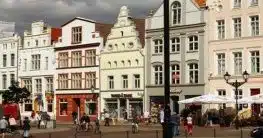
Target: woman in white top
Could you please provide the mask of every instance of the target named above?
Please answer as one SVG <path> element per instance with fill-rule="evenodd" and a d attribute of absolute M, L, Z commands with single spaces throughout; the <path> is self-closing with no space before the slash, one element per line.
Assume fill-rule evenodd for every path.
<path fill-rule="evenodd" d="M 186 131 L 188 131 L 188 135 L 192 136 L 192 132 L 193 126 L 192 117 L 191 116 L 193 115 L 189 114 L 187 118 L 187 126 L 188 130 Z"/>
<path fill-rule="evenodd" d="M 10 114 L 9 121 L 11 131 L 14 131 L 16 128 L 17 123 L 16 122 L 15 118 L 11 115 Z"/>

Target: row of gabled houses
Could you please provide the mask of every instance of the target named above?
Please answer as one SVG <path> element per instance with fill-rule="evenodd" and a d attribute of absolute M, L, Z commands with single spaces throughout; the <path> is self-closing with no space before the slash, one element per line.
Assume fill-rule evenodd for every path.
<path fill-rule="evenodd" d="M 25 31 L 23 36 L 6 34 L 0 40 L 1 55 L 0 64 L 0 89 L 7 89 L 11 80 L 18 80 L 22 87 L 26 87 L 32 94 L 31 101 L 22 104 L 22 115 L 26 116 L 30 115 L 32 110 L 37 111 L 46 111 L 60 121 L 70 121 L 72 112 L 76 111 L 81 115 L 85 112 L 93 118 L 100 117 L 104 110 L 109 111 L 112 117 L 123 119 L 126 111 L 129 117 L 134 113 L 140 114 L 144 111 L 150 111 L 153 105 L 163 105 L 163 86 L 164 80 L 163 51 L 164 47 L 163 36 L 163 5 L 151 12 L 146 19 L 134 19 L 129 14 L 129 8 L 122 6 L 114 24 L 106 24 L 83 18 L 76 17 L 57 28 L 53 28 L 42 21 L 32 22 L 30 31 Z M 259 7 L 263 5 L 263 1 L 231 1 L 225 0 L 221 1 L 213 0 L 170 0 L 170 38 L 170 51 L 171 99 L 170 106 L 172 112 L 180 112 L 186 105 L 179 105 L 177 101 L 208 93 L 223 96 L 234 97 L 235 93 L 232 87 L 226 84 L 223 75 L 228 72 L 238 79 L 242 79 L 242 72 L 246 70 L 250 73 L 249 81 L 238 90 L 238 98 L 257 94 L 262 91 L 262 72 L 263 24 L 260 20 L 263 12 Z M 239 109 L 251 107 L 249 106 L 239 105 Z M 260 110 L 261 106 L 256 104 L 255 109 Z M 13 27 L 13 23 L 9 23 L 9 30 Z"/>

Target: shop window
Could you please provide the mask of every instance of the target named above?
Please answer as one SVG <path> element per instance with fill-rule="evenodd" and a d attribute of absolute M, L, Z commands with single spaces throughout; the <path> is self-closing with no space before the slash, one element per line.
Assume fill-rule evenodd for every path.
<path fill-rule="evenodd" d="M 53 112 L 53 100 L 48 100 L 47 103 L 47 111 L 49 112 Z"/>
<path fill-rule="evenodd" d="M 30 101 L 26 101 L 24 104 L 24 111 L 32 111 L 32 100 L 28 100 Z"/>
<path fill-rule="evenodd" d="M 59 102 L 60 108 L 59 107 L 60 111 L 60 115 L 64 116 L 67 115 L 67 111 L 68 103 L 66 99 L 60 99 L 60 104 Z"/>
<path fill-rule="evenodd" d="M 93 101 L 86 101 L 85 108 L 85 110 L 86 114 L 91 115 L 95 115 L 96 113 L 96 103 Z"/>

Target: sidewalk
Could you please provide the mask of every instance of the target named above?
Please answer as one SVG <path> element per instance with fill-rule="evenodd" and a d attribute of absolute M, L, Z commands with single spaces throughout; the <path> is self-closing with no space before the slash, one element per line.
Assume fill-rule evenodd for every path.
<path fill-rule="evenodd" d="M 52 129 L 53 128 L 43 129 L 39 129 L 34 127 L 30 129 L 30 133 L 32 134 L 45 133 L 61 132 L 68 131 L 72 129 L 73 128 L 67 127 L 59 127 Z M 19 131 L 22 135 L 23 131 L 23 130 L 19 130 Z"/>

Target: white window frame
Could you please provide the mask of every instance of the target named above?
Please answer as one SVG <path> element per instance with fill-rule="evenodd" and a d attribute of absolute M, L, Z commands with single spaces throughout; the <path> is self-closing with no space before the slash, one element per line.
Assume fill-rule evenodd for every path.
<path fill-rule="evenodd" d="M 68 74 L 59 74 L 58 77 L 58 89 L 68 89 L 68 85 L 69 87 L 68 82 Z"/>
<path fill-rule="evenodd" d="M 242 56 L 242 52 L 235 52 L 233 53 L 234 57 L 234 74 L 237 75 L 241 75 L 242 73 L 242 65 L 243 67 L 242 63 L 243 65 Z"/>
<path fill-rule="evenodd" d="M 87 50 L 85 51 L 86 61 L 86 66 L 92 66 L 96 65 L 96 50 L 95 49 L 93 50 Z"/>
<path fill-rule="evenodd" d="M 96 72 L 87 72 L 89 73 L 85 73 L 85 87 L 87 88 L 91 88 L 91 86 L 92 86 L 96 88 Z"/>
<path fill-rule="evenodd" d="M 218 40 L 225 39 L 225 20 L 217 20 L 217 38 Z"/>
<path fill-rule="evenodd" d="M 250 5 L 253 6 L 258 6 L 259 2 L 258 0 L 251 0 Z"/>
<path fill-rule="evenodd" d="M 74 89 L 81 89 L 82 87 L 82 73 L 72 73 L 71 76 L 71 88 Z"/>
<path fill-rule="evenodd" d="M 45 57 L 45 70 L 48 70 L 48 57 Z"/>
<path fill-rule="evenodd" d="M 177 25 L 181 24 L 182 20 L 181 17 L 182 19 L 182 7 L 180 2 L 176 1 L 172 4 L 171 8 L 172 10 L 172 23 L 173 25 Z"/>
<path fill-rule="evenodd" d="M 68 116 L 68 103 L 67 99 L 63 98 L 61 99 L 59 99 L 59 116 Z M 61 104 L 66 104 L 67 106 L 67 108 L 66 115 L 63 115 L 61 109 Z"/>
<path fill-rule="evenodd" d="M 39 54 L 34 54 L 36 55 L 31 55 L 31 59 L 32 57 L 31 62 L 32 63 L 31 68 L 33 70 L 40 70 L 40 65 L 41 67 L 40 63 L 41 65 L 40 58 L 41 60 L 41 55 Z"/>
<path fill-rule="evenodd" d="M 237 17 L 239 18 L 233 18 L 233 22 L 234 34 L 234 38 L 238 38 L 242 36 L 242 21 L 241 17 Z"/>
<path fill-rule="evenodd" d="M 180 65 L 178 64 L 172 64 L 170 67 L 170 73 L 171 71 L 170 76 L 171 84 L 180 84 Z M 175 78 L 173 77 L 177 76 L 178 74 L 179 78 Z"/>
<path fill-rule="evenodd" d="M 233 0 L 233 8 L 240 8 L 241 6 L 242 0 Z"/>
<path fill-rule="evenodd" d="M 114 89 L 114 76 L 108 76 L 108 88 L 110 89 Z"/>
<path fill-rule="evenodd" d="M 8 75 L 4 74 L 2 76 L 2 87 L 3 89 L 7 89 L 7 76 Z"/>
<path fill-rule="evenodd" d="M 198 63 L 190 63 L 188 64 L 189 76 L 189 83 L 192 84 L 197 84 L 199 81 L 199 67 Z"/>
<path fill-rule="evenodd" d="M 35 86 L 36 89 L 35 89 L 37 93 L 42 93 L 42 79 L 35 79 L 35 84 L 36 88 Z"/>
<path fill-rule="evenodd" d="M 59 62 L 58 66 L 59 68 L 63 68 L 68 67 L 68 61 L 69 57 L 68 56 L 68 52 L 63 52 L 58 54 L 59 58 L 59 60 L 58 58 Z"/>
<path fill-rule="evenodd" d="M 163 83 L 163 69 L 162 65 L 155 65 L 154 67 L 153 65 L 154 79 L 154 84 L 157 85 L 162 85 Z"/>
<path fill-rule="evenodd" d="M 226 66 L 225 62 L 226 58 L 226 54 L 224 53 L 218 53 L 217 56 L 217 68 L 218 66 L 217 71 L 218 75 L 224 75 L 225 73 L 225 64 Z"/>
<path fill-rule="evenodd" d="M 25 101 L 24 104 L 24 112 L 29 112 L 33 110 L 33 105 L 32 100 L 27 100 L 29 101 Z M 31 105 L 31 110 L 26 110 L 25 106 L 26 108 L 26 105 Z"/>
<path fill-rule="evenodd" d="M 46 91 L 49 92 L 53 92 L 54 88 L 53 85 L 53 78 L 51 77 L 47 77 L 46 80 Z"/>
<path fill-rule="evenodd" d="M 250 52 L 251 58 L 251 73 L 254 74 L 260 73 L 260 51 L 252 51 Z"/>
<path fill-rule="evenodd" d="M 32 80 L 30 79 L 23 79 L 23 83 L 25 88 L 30 92 L 32 92 Z"/>
<path fill-rule="evenodd" d="M 250 19 L 251 34 L 251 36 L 258 36 L 260 33 L 260 26 L 258 25 L 260 25 L 259 21 L 260 23 L 260 19 L 259 15 L 254 15 L 249 17 Z"/>
<path fill-rule="evenodd" d="M 226 90 L 224 89 L 218 89 L 217 92 L 218 92 L 218 96 L 226 97 Z M 225 109 L 226 108 L 226 104 L 224 103 L 225 104 L 220 104 L 219 107 L 221 109 Z"/>
<path fill-rule="evenodd" d="M 81 67 L 82 65 L 82 51 L 73 51 L 71 54 L 71 60 L 72 58 L 71 62 L 71 66 L 74 67 Z"/>
<path fill-rule="evenodd" d="M 154 49 L 154 54 L 161 54 L 163 51 L 163 40 L 161 39 L 155 39 L 154 41 L 153 39 Z"/>
<path fill-rule="evenodd" d="M 189 49 L 189 51 L 198 51 L 199 47 L 199 37 L 196 35 L 192 35 L 188 37 Z"/>
<path fill-rule="evenodd" d="M 76 27 L 73 27 L 72 30 L 72 38 L 71 36 L 72 40 L 71 39 L 72 44 L 75 44 L 83 42 L 82 41 L 82 27 L 80 26 Z"/>
<path fill-rule="evenodd" d="M 128 89 L 128 75 L 122 75 L 122 88 L 124 89 Z"/>
<path fill-rule="evenodd" d="M 134 74 L 134 88 L 139 89 L 140 87 L 140 74 Z"/>
<path fill-rule="evenodd" d="M 13 66 L 15 66 L 15 54 L 13 52 L 11 55 L 11 61 L 10 65 Z"/>
<path fill-rule="evenodd" d="M 175 37 L 171 38 L 171 43 L 170 41 L 171 49 L 171 53 L 181 52 L 180 51 L 180 38 L 178 37 Z"/>

